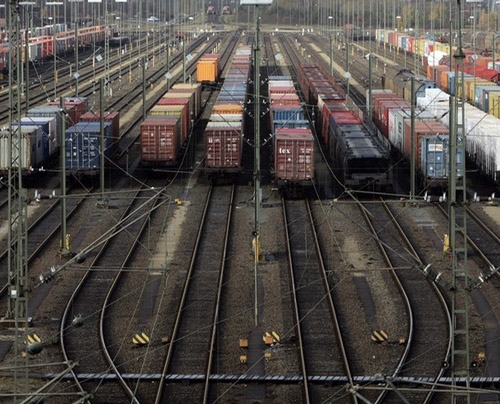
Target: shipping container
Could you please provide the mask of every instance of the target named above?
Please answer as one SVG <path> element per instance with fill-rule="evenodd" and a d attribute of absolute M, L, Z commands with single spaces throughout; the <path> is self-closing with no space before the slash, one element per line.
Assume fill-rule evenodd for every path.
<path fill-rule="evenodd" d="M 57 127 L 57 119 L 53 117 L 28 117 L 30 116 L 21 118 L 21 126 L 39 126 L 45 135 L 48 139 L 48 148 L 49 146 L 48 154 L 51 156 L 58 151 L 60 144 L 60 139 L 58 138 Z"/>
<path fill-rule="evenodd" d="M 48 137 L 43 131 L 40 126 L 22 125 L 20 128 L 21 145 L 20 149 L 21 153 L 20 157 L 14 149 L 12 151 L 14 161 L 20 161 L 21 169 L 24 174 L 30 174 L 35 169 L 41 166 L 46 161 L 49 156 L 49 150 Z M 9 169 L 10 157 L 8 151 L 10 128 L 0 130 L 0 171 L 5 172 Z M 12 127 L 15 132 L 16 137 L 19 128 L 15 122 Z"/>
<path fill-rule="evenodd" d="M 156 116 L 160 116 L 181 117 L 181 136 L 180 141 L 182 145 L 189 135 L 191 126 L 191 122 L 189 114 L 189 110 L 187 104 L 183 105 L 160 105 L 156 104 L 149 112 L 149 116 L 153 117 Z"/>
<path fill-rule="evenodd" d="M 67 129 L 65 135 L 65 153 L 66 168 L 69 173 L 77 176 L 96 175 L 101 167 L 101 127 L 100 123 L 94 122 L 80 122 L 75 125 Z M 107 122 L 104 125 L 104 151 L 107 162 L 111 156 L 113 138 L 111 130 L 111 124 Z"/>
<path fill-rule="evenodd" d="M 151 116 L 145 119 L 141 125 L 141 163 L 153 165 L 159 164 L 174 165 L 178 163 L 181 134 L 181 120 L 180 116 L 175 117 L 165 116 L 159 116 L 155 117 Z"/>
<path fill-rule="evenodd" d="M 304 185 L 314 179 L 314 139 L 310 129 L 279 128 L 275 133 L 274 146 L 274 164 L 275 176 L 278 183 L 285 182 L 304 183 Z"/>
<path fill-rule="evenodd" d="M 115 111 L 104 111 L 104 122 L 107 122 L 111 124 L 111 131 L 113 139 L 113 146 L 115 149 L 120 138 L 120 117 L 119 112 Z M 80 116 L 80 122 L 100 122 L 100 111 L 89 111 Z"/>
<path fill-rule="evenodd" d="M 68 125 L 72 126 L 80 121 L 80 117 L 88 111 L 88 97 L 65 97 L 63 100 L 66 111 L 73 111 L 70 116 L 69 120 Z M 53 101 L 48 104 L 56 107 L 60 105 L 60 101 Z"/>
<path fill-rule="evenodd" d="M 241 163 L 243 142 L 242 131 L 242 125 L 241 120 L 218 122 L 209 121 L 206 127 L 204 135 L 206 156 L 205 157 L 205 166 L 209 171 L 214 171 L 222 170 L 227 173 L 231 173 L 233 169 L 236 172 L 241 170 Z"/>

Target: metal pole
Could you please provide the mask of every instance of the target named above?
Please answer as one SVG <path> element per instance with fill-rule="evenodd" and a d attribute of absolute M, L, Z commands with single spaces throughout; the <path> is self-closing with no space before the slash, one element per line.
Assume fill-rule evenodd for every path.
<path fill-rule="evenodd" d="M 30 63 L 29 58 L 29 31 L 28 28 L 25 32 L 25 52 L 26 57 L 25 70 L 25 92 L 26 108 L 26 112 L 29 108 L 29 67 Z"/>
<path fill-rule="evenodd" d="M 60 107 L 58 119 L 59 119 L 58 126 L 58 132 L 56 135 L 60 141 L 60 157 L 61 173 L 60 177 L 61 187 L 61 196 L 60 200 L 61 212 L 61 229 L 60 252 L 60 256 L 66 256 L 70 253 L 69 246 L 69 240 L 67 244 L 67 233 L 66 212 L 67 210 L 66 201 L 66 155 L 65 151 L 66 147 L 65 130 L 66 132 L 65 109 L 65 104 L 62 96 L 59 103 Z"/>
<path fill-rule="evenodd" d="M 330 59 L 329 63 L 330 71 L 330 75 L 333 76 L 333 43 L 332 34 L 331 30 L 329 34 L 330 48 Z"/>
<path fill-rule="evenodd" d="M 104 118 L 104 80 L 101 76 L 100 81 L 100 188 L 101 196 L 100 207 L 107 207 L 104 194 L 105 176 L 105 152 L 106 146 L 105 141 Z"/>
<path fill-rule="evenodd" d="M 349 96 L 350 83 L 349 82 L 350 75 L 349 70 L 349 50 L 350 52 L 349 39 L 347 35 L 346 44 L 346 71 L 345 75 L 346 81 L 346 96 Z"/>
<path fill-rule="evenodd" d="M 74 74 L 75 80 L 75 96 L 78 97 L 79 89 L 79 75 L 78 71 L 79 61 L 79 52 L 78 47 L 79 49 L 78 34 L 78 27 L 77 18 L 78 14 L 77 7 L 78 3 L 74 2 L 74 17 L 75 39 L 75 70 Z"/>
<path fill-rule="evenodd" d="M 255 205 L 255 236 L 256 240 L 255 247 L 255 263 L 259 262 L 260 244 L 260 213 L 261 195 L 260 172 L 260 47 L 260 26 L 259 22 L 260 16 L 259 14 L 260 10 L 258 4 L 255 7 L 255 17 L 256 31 L 255 38 L 254 61 L 254 88 L 255 95 L 254 102 L 255 125 L 254 132 L 254 157 Z"/>
<path fill-rule="evenodd" d="M 493 33 L 492 46 L 492 55 L 493 67 L 491 67 L 495 70 L 497 70 L 496 67 L 496 33 Z"/>
<path fill-rule="evenodd" d="M 186 63 L 185 44 L 186 36 L 185 38 L 186 33 L 184 29 L 184 33 L 182 41 L 183 59 L 182 58 L 183 76 L 183 83 L 186 83 Z"/>
<path fill-rule="evenodd" d="M 145 58 L 143 57 L 141 58 L 142 70 L 142 79 L 143 83 L 142 100 L 142 114 L 143 120 L 145 119 L 146 115 L 146 74 L 145 69 L 146 71 L 145 64 Z"/>
<path fill-rule="evenodd" d="M 6 5 L 8 9 L 8 19 L 10 48 L 9 49 L 9 117 L 7 155 L 9 160 L 8 169 L 8 257 L 7 261 L 8 275 L 8 303 L 6 319 L 11 323 L 14 318 L 14 335 L 14 394 L 16 403 L 18 388 L 24 394 L 29 391 L 29 382 L 27 364 L 29 360 L 20 353 L 22 338 L 28 333 L 28 304 L 29 292 L 28 285 L 29 279 L 27 258 L 28 254 L 27 241 L 27 190 L 23 188 L 22 173 L 22 161 L 23 151 L 21 125 L 22 48 L 22 41 L 19 16 L 19 0 L 10 0 Z M 17 126 L 13 125 L 17 120 Z"/>
<path fill-rule="evenodd" d="M 371 54 L 372 53 L 368 54 L 369 79 L 368 96 L 368 118 L 371 123 L 372 119 L 372 70 L 372 59 Z"/>
<path fill-rule="evenodd" d="M 410 133 L 410 141 L 411 145 L 410 152 L 410 201 L 414 201 L 416 194 L 416 182 L 415 175 L 416 177 L 415 156 L 415 78 L 413 75 L 411 78 L 411 110 Z"/>

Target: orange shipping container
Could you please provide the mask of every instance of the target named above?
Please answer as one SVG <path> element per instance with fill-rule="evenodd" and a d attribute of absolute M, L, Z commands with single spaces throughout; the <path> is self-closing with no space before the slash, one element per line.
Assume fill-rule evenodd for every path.
<path fill-rule="evenodd" d="M 218 70 L 218 64 L 217 60 L 205 60 L 201 59 L 197 64 L 197 82 L 214 82 L 217 80 Z"/>
<path fill-rule="evenodd" d="M 243 105 L 239 104 L 234 103 L 236 104 L 217 104 L 213 106 L 212 113 L 217 114 L 242 114 L 243 110 L 242 106 Z"/>

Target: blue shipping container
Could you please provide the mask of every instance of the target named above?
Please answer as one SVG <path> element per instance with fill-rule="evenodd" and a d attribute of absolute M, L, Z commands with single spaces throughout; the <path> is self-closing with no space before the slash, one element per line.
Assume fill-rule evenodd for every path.
<path fill-rule="evenodd" d="M 65 148 L 66 152 L 66 166 L 67 170 L 86 171 L 100 168 L 100 122 L 80 122 L 66 130 L 65 138 L 66 142 Z M 112 138 L 111 123 L 104 122 L 105 148 L 105 152 L 107 157 L 111 155 Z"/>

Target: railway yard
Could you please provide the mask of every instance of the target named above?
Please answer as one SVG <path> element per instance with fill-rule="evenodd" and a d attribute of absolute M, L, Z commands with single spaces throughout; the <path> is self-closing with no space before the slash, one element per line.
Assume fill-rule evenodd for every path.
<path fill-rule="evenodd" d="M 103 63 L 95 63 L 95 43 L 117 35 L 113 25 L 85 31 L 78 57 L 69 51 L 57 69 L 52 54 L 31 66 L 18 117 L 7 107 L 0 110 L 0 313 L 0 403 L 448 403 L 498 403 L 500 379 L 500 276 L 500 210 L 495 195 L 498 191 L 497 139 L 485 140 L 486 134 L 498 129 L 494 72 L 482 71 L 482 77 L 455 78 L 453 67 L 429 63 L 431 52 L 419 54 L 417 49 L 439 49 L 434 40 L 413 46 L 396 31 L 374 31 L 373 37 L 350 40 L 333 31 L 232 23 L 229 5 L 219 17 L 209 5 L 210 31 L 196 28 L 197 16 L 189 18 L 190 26 L 174 34 L 170 29 L 114 40 Z M 460 163 L 467 161 L 466 204 L 456 217 L 449 194 L 453 124 L 449 120 L 450 98 L 456 95 L 475 104 L 464 107 L 464 127 L 468 130 L 466 154 L 454 156 Z M 27 285 L 12 275 L 19 230 L 10 220 L 19 198 L 24 200 Z M 7 163 L 14 127 L 27 154 L 13 170 Z M 12 77 L 0 91 L 1 105 L 12 103 Z M 463 285 L 454 276 L 456 262 L 467 271 Z M 416 194 L 412 194 L 411 155 L 415 162 Z M 26 311 L 19 319 L 19 293 L 24 299 Z M 28 196 L 15 193 L 20 181 Z M 66 42 L 79 33 L 56 36 Z M 462 241 L 466 252 L 451 249 Z M 70 66 L 79 64 L 77 79 Z M 457 227 L 457 242 L 449 233 Z"/>

